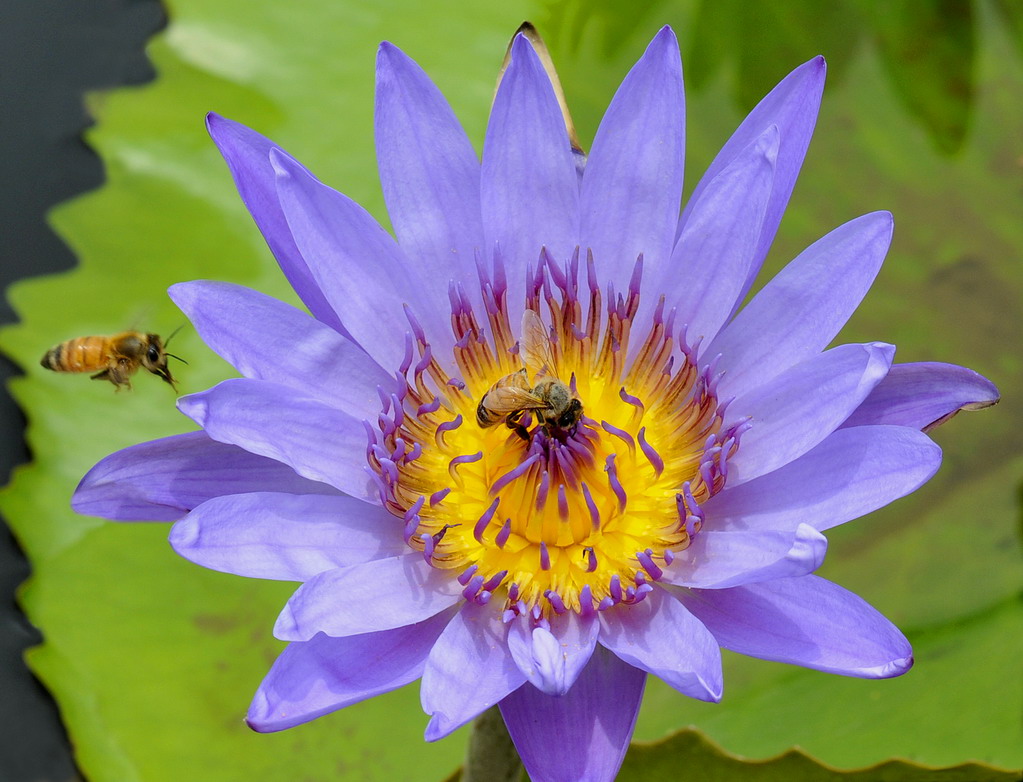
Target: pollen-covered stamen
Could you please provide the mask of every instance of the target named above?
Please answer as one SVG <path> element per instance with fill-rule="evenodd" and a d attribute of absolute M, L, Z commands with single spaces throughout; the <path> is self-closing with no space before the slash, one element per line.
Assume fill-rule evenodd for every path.
<path fill-rule="evenodd" d="M 450 285 L 452 354 L 438 357 L 411 310 L 404 311 L 409 325 L 397 390 L 380 391 L 381 410 L 375 426 L 367 422 L 367 461 L 385 506 L 402 520 L 404 539 L 434 567 L 452 571 L 466 599 L 481 604 L 500 598 L 504 617 L 525 616 L 541 627 L 549 614 L 573 611 L 586 614 L 640 602 L 705 522 L 701 503 L 722 489 L 749 420 L 724 427 L 724 405 L 715 396 L 720 376 L 716 360 L 701 361 L 697 342 L 688 345 L 684 325 L 676 334 L 675 311 L 659 299 L 646 333 L 634 334 L 644 263 L 638 258 L 625 290 L 599 284 L 593 253 L 574 253 L 563 266 L 544 248 L 525 274 L 525 304 L 531 323 L 510 317 L 504 268 L 498 252 L 490 269 L 478 257 L 480 309 L 459 283 Z M 526 394 L 518 410 L 487 396 L 494 389 L 511 383 Z"/>

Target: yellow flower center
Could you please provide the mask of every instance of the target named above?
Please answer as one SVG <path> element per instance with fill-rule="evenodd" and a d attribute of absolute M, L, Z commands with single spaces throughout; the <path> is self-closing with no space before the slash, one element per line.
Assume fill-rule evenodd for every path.
<path fill-rule="evenodd" d="M 482 290 L 489 328 L 486 335 L 461 291 L 453 295 L 454 361 L 460 376 L 445 373 L 413 318 L 417 359 L 413 355 L 411 335 L 402 373 L 407 386 L 386 404 L 368 452 L 386 507 L 404 520 L 406 540 L 438 568 L 449 570 L 464 586 L 465 598 L 484 603 L 497 597 L 513 613 L 588 612 L 641 599 L 676 553 L 686 548 L 703 521 L 699 504 L 721 488 L 727 474 L 727 458 L 735 452 L 742 427 L 722 431 L 723 408 L 714 395 L 713 367 L 700 371 L 694 348 L 673 334 L 674 313 L 664 314 L 663 299 L 648 318 L 649 329 L 635 354 L 629 354 L 630 331 L 639 308 L 640 260 L 626 295 L 609 290 L 606 304 L 588 257 L 586 300 L 579 300 L 577 255 L 563 271 L 545 253 L 526 293 L 525 308 L 544 316 L 552 365 L 544 368 L 547 382 L 556 377 L 582 405 L 582 416 L 566 427 L 558 425 L 556 412 L 538 406 L 495 416 L 496 425 L 481 426 L 476 417 L 480 402 L 493 388 L 524 368 L 521 335 L 511 327 L 503 282 L 483 280 Z"/>

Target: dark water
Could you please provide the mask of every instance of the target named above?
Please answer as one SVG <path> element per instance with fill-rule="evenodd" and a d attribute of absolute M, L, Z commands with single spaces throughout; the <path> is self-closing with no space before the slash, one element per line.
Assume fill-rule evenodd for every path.
<path fill-rule="evenodd" d="M 3 108 L 2 194 L 0 198 L 0 220 L 5 236 L 0 245 L 0 288 L 20 278 L 71 269 L 76 258 L 47 225 L 44 214 L 52 205 L 103 184 L 102 163 L 80 138 L 90 121 L 82 101 L 84 91 L 146 82 L 155 75 L 142 49 L 148 37 L 165 23 L 162 8 L 156 0 L 100 0 L 70 3 L 59 0 L 4 0 L 0 16 L 0 104 Z M 29 575 L 29 567 L 4 523 L 0 527 L 0 736 L 0 778 L 6 782 L 71 780 L 79 777 L 54 703 L 24 665 L 22 650 L 42 640 L 14 603 L 15 589 Z M 29 459 L 23 438 L 24 418 L 6 390 L 6 382 L 17 373 L 7 358 L 0 356 L 0 417 L 4 439 L 0 451 L 0 482 L 6 483 L 14 466 Z M 16 320 L 5 298 L 0 301 L 0 323 Z"/>

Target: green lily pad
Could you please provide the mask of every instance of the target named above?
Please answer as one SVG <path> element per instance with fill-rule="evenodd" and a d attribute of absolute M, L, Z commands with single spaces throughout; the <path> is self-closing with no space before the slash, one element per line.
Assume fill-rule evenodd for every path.
<path fill-rule="evenodd" d="M 227 0 L 174 0 L 170 26 L 149 48 L 160 77 L 153 86 L 91 97 L 98 124 L 88 138 L 107 165 L 108 185 L 53 212 L 52 224 L 82 260 L 73 273 L 18 283 L 8 295 L 23 322 L 0 331 L 0 347 L 28 370 L 11 388 L 27 415 L 33 460 L 0 496 L 0 507 L 31 560 L 34 574 L 21 592 L 21 603 L 46 640 L 29 654 L 32 667 L 58 699 L 84 774 L 91 780 L 246 780 L 442 778 L 460 763 L 463 734 L 431 745 L 420 740 L 425 721 L 414 685 L 281 734 L 255 735 L 241 721 L 250 697 L 281 646 L 269 631 L 292 585 L 247 580 L 203 570 L 178 558 L 166 544 L 167 525 L 120 525 L 73 515 L 66 504 L 79 478 L 99 459 L 117 448 L 191 428 L 160 381 L 139 375 L 132 393 L 115 394 L 109 384 L 45 372 L 36 363 L 47 347 L 68 337 L 140 327 L 167 334 L 185 320 L 164 295 L 172 282 L 203 277 L 235 281 L 294 302 L 202 125 L 208 109 L 247 123 L 281 143 L 319 175 L 386 221 L 372 146 L 373 71 L 377 41 L 392 39 L 432 74 L 480 148 L 496 73 L 509 35 L 525 17 L 533 20 L 549 41 L 584 142 L 592 135 L 617 84 L 660 23 L 673 22 L 683 43 L 708 29 L 729 42 L 689 92 L 688 190 L 742 115 L 730 96 L 766 90 L 766 82 L 733 91 L 722 74 L 748 73 L 751 58 L 734 59 L 752 16 L 731 37 L 705 19 L 713 3 L 663 2 L 619 26 L 615 4 L 516 2 L 496 5 L 388 0 L 355 6 L 319 0 L 266 4 Z M 841 72 L 829 83 L 815 141 L 768 265 L 771 271 L 833 226 L 873 208 L 891 208 L 897 219 L 896 241 L 878 283 L 842 338 L 898 343 L 900 360 L 944 360 L 972 365 L 998 382 L 1007 401 L 993 411 L 959 418 L 935 434 L 946 452 L 942 473 L 915 496 L 834 533 L 824 574 L 858 591 L 900 623 L 916 646 L 917 667 L 898 681 L 853 680 L 727 655 L 725 701 L 716 707 L 687 700 L 652 681 L 641 714 L 636 738 L 651 741 L 693 723 L 727 751 L 763 760 L 799 744 L 821 761 L 848 770 L 899 758 L 945 768 L 976 760 L 1007 768 L 1023 768 L 1023 741 L 1019 726 L 1023 572 L 1018 523 L 1023 385 L 1019 354 L 1023 193 L 1019 186 L 1018 139 L 1010 129 L 1023 127 L 1019 44 L 993 14 L 978 13 L 971 116 L 956 157 L 946 157 L 892 80 L 902 61 L 870 48 L 840 49 Z M 187 327 L 175 339 L 183 392 L 200 391 L 231 373 Z M 801 33 L 762 42 L 771 81 L 836 38 Z M 702 750 L 683 735 L 666 744 L 679 778 Z M 656 749 L 636 745 L 622 775 L 657 766 Z M 880 35 L 863 25 L 862 41 Z"/>

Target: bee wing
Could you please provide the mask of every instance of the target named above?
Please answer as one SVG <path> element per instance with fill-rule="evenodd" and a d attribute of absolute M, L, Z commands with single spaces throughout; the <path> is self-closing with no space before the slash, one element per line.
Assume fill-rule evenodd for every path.
<path fill-rule="evenodd" d="M 543 400 L 526 390 L 512 386 L 504 386 L 491 389 L 482 400 L 482 405 L 490 412 L 501 415 L 528 409 L 541 409 L 547 407 L 547 403 Z"/>
<path fill-rule="evenodd" d="M 541 376 L 554 373 L 556 365 L 550 340 L 547 329 L 536 312 L 526 309 L 523 314 L 521 324 L 520 355 L 530 376 L 534 381 Z"/>

